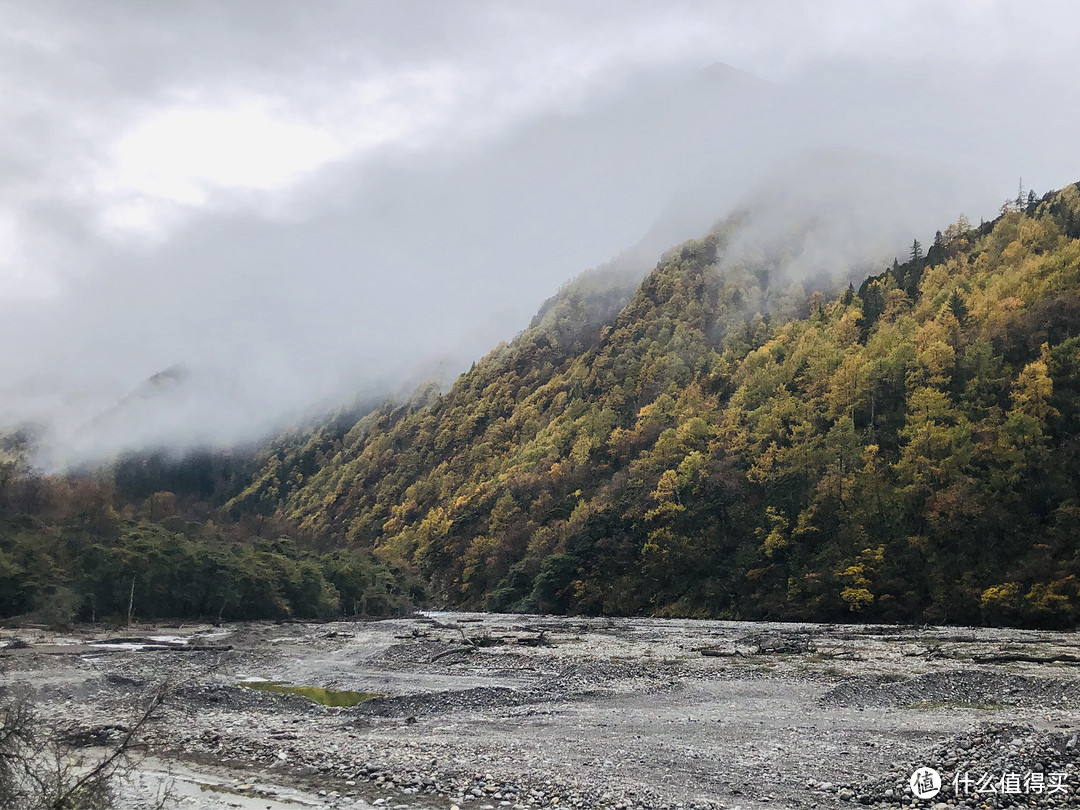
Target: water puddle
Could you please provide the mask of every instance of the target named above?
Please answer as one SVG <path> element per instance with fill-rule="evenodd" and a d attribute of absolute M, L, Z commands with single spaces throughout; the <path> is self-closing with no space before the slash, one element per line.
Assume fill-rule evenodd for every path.
<path fill-rule="evenodd" d="M 239 686 L 260 691 L 281 694 L 299 695 L 322 705 L 333 707 L 353 707 L 368 700 L 381 696 L 376 693 L 330 689 L 308 686 L 294 685 L 281 681 L 274 681 L 257 678 L 246 678 L 237 682 Z"/>

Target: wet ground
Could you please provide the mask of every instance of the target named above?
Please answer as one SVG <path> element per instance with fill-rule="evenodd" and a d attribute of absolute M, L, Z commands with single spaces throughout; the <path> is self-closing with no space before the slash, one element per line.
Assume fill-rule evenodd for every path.
<path fill-rule="evenodd" d="M 934 767 L 942 779 L 941 791 L 915 806 L 1044 806 L 1080 801 L 1076 729 L 1080 729 L 1080 639 L 1075 634 L 1009 630 L 760 624 L 639 619 L 615 620 L 427 612 L 412 618 L 376 622 L 83 629 L 65 634 L 25 629 L 0 634 L 0 686 L 29 689 L 42 712 L 76 738 L 107 744 L 109 729 L 135 717 L 158 685 L 168 683 L 168 698 L 144 729 L 144 759 L 122 787 L 126 807 L 149 806 L 168 787 L 174 806 L 208 808 L 392 807 L 425 808 L 636 808 L 913 806 L 909 777 L 918 766 Z"/>

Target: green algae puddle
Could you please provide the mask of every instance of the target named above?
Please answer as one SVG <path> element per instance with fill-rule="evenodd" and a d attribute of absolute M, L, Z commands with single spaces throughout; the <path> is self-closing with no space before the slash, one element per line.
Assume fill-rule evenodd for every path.
<path fill-rule="evenodd" d="M 353 707 L 363 702 L 380 696 L 375 693 L 328 689 L 308 686 L 298 686 L 279 681 L 241 681 L 237 684 L 242 687 L 272 693 L 298 695 L 304 697 L 322 705 L 333 707 Z"/>

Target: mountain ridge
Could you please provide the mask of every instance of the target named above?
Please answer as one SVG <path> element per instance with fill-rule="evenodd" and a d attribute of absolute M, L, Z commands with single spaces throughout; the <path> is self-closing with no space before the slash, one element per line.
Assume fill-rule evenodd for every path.
<path fill-rule="evenodd" d="M 491 352 L 444 393 L 411 405 L 387 407 L 361 420 L 313 459 L 310 448 L 283 448 L 270 457 L 259 480 L 228 505 L 234 513 L 269 511 L 298 524 L 302 531 L 416 565 L 439 603 L 518 610 L 834 619 L 853 614 L 884 620 L 1065 622 L 1080 600 L 1071 563 L 1055 558 L 1042 566 L 1061 577 L 1039 582 L 1025 558 L 1042 553 L 1018 537 L 1054 539 L 1075 508 L 1075 442 L 1057 421 L 1055 401 L 1073 396 L 1078 313 L 1068 302 L 1077 285 L 1076 186 L 1071 186 L 977 230 L 957 222 L 921 254 L 831 299 L 789 283 L 772 286 L 745 264 L 715 269 L 739 224 L 733 221 L 668 253 L 613 321 L 570 335 L 557 329 L 583 317 L 580 298 L 566 294 L 516 340 Z M 966 582 L 955 588 L 918 573 L 950 554 L 964 558 Z M 999 582 L 972 555 L 987 535 L 999 537 L 994 561 L 1016 567 Z M 1035 455 L 1057 483 L 1051 504 L 1045 486 L 1035 492 L 1019 470 L 1030 470 Z M 1032 499 L 1033 516 L 1011 521 L 996 505 Z M 856 504 L 875 485 L 882 493 L 877 514 Z M 979 504 L 982 538 L 972 537 L 972 504 Z"/>
<path fill-rule="evenodd" d="M 373 407 L 359 401 L 281 434 L 252 453 L 134 454 L 76 476 L 41 476 L 26 468 L 33 435 L 3 437 L 0 484 L 0 615 L 33 614 L 48 623 L 121 616 L 132 606 L 140 616 L 271 618 L 394 614 L 418 603 L 498 610 L 829 621 L 844 620 L 1070 626 L 1080 617 L 1080 437 L 1080 191 L 1073 187 L 1005 204 L 1001 216 L 976 228 L 962 218 L 884 269 L 856 278 L 843 231 L 806 216 L 769 238 L 752 210 L 738 210 L 703 237 L 672 247 L 630 293 L 633 267 L 613 265 L 581 275 L 545 304 L 527 329 L 482 357 L 447 390 L 425 385 L 410 398 Z M 825 268 L 810 280 L 799 275 L 808 265 Z M 835 241 L 835 264 L 821 261 Z"/>

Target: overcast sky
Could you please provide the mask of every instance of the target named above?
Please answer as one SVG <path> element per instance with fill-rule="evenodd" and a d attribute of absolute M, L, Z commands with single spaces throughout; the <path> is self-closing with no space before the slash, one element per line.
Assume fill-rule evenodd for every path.
<path fill-rule="evenodd" d="M 418 378 L 441 362 L 451 371 L 513 334 L 562 282 L 638 241 L 661 218 L 660 240 L 693 236 L 756 186 L 822 149 L 882 156 L 896 171 L 893 183 L 876 173 L 858 222 L 869 229 L 879 206 L 882 234 L 945 226 L 962 208 L 974 220 L 992 216 L 1020 179 L 1040 192 L 1080 179 L 1075 143 L 1080 119 L 1080 13 L 1074 2 L 872 2 L 550 2 L 184 0 L 63 2 L 0 2 L 0 377 L 0 419 L 52 421 L 61 440 L 156 372 L 180 362 L 192 369 L 192 382 L 167 417 L 142 416 L 126 429 L 134 441 L 222 441 L 251 434 L 297 408 Z"/>

